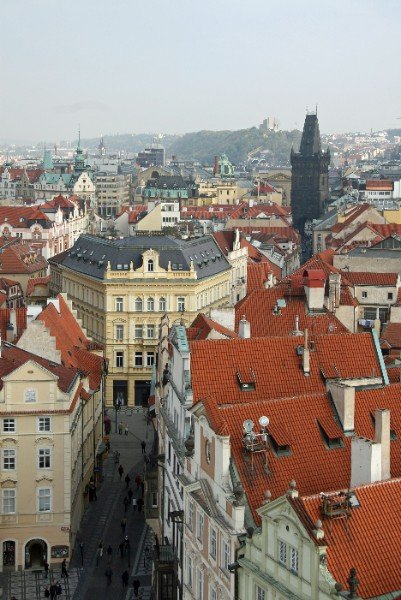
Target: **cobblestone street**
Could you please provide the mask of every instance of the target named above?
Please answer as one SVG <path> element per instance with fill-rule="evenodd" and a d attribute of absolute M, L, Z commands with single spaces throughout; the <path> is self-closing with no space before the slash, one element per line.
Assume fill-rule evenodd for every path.
<path fill-rule="evenodd" d="M 151 598 L 152 547 L 153 543 L 152 531 L 146 526 L 143 511 L 134 510 L 131 504 L 126 511 L 123 502 L 127 490 L 124 478 L 128 472 L 131 480 L 129 485 L 134 493 L 134 498 L 141 498 L 141 488 L 138 489 L 134 480 L 137 474 L 143 475 L 144 458 L 141 449 L 141 441 L 145 440 L 149 452 L 153 434 L 151 427 L 147 425 L 141 410 L 122 409 L 118 416 L 118 421 L 128 426 L 128 435 L 115 433 L 114 410 L 108 412 L 112 420 L 112 432 L 110 436 L 111 452 L 104 462 L 104 479 L 96 500 L 90 504 L 83 518 L 77 542 L 69 568 L 69 577 L 67 581 L 62 580 L 60 567 L 51 565 L 51 577 L 62 582 L 63 592 L 60 599 L 83 600 L 95 600 L 111 598 L 129 600 L 134 597 L 132 585 L 133 577 L 141 582 L 140 592 L 143 600 Z M 8 600 L 14 595 L 17 600 L 35 600 L 44 597 L 46 582 L 41 572 L 22 571 L 9 574 L 3 572 L 1 579 L 4 591 L 3 597 Z M 130 549 L 122 558 L 118 547 L 124 538 L 120 520 L 125 516 L 127 520 L 125 534 L 129 537 Z M 120 462 L 125 470 L 121 480 L 112 454 L 116 449 L 120 454 Z M 103 557 L 97 561 L 96 554 L 99 541 L 103 542 L 104 550 Z M 127 588 L 123 587 L 121 575 L 126 569 L 129 574 L 129 583 Z M 110 566 L 113 573 L 111 585 L 107 585 L 105 571 Z M 109 544 L 113 551 L 112 558 L 109 564 L 106 551 Z M 83 543 L 83 560 L 79 545 L 81 539 Z"/>

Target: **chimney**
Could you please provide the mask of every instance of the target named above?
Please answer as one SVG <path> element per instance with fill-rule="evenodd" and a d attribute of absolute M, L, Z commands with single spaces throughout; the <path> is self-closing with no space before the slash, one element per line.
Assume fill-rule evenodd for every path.
<path fill-rule="evenodd" d="M 375 442 L 381 444 L 381 480 L 386 480 L 390 479 L 390 411 L 387 409 L 375 409 Z"/>
<path fill-rule="evenodd" d="M 340 303 L 340 290 L 341 278 L 340 274 L 336 273 L 331 273 L 329 276 L 329 310 L 333 312 L 339 307 Z"/>
<path fill-rule="evenodd" d="M 351 444 L 351 477 L 350 488 L 357 486 L 373 483 L 381 480 L 382 462 L 382 445 L 373 441 L 367 439 L 363 437 L 353 437 Z"/>
<path fill-rule="evenodd" d="M 328 392 L 330 393 L 339 417 L 344 432 L 349 432 L 354 431 L 355 398 L 355 388 L 351 386 L 331 380 L 326 383 Z"/>
<path fill-rule="evenodd" d="M 238 333 L 239 337 L 243 339 L 252 337 L 251 336 L 250 325 L 249 321 L 247 321 L 245 315 L 243 315 L 241 321 L 240 319 Z"/>
<path fill-rule="evenodd" d="M 302 356 L 303 370 L 305 376 L 309 376 L 310 374 L 310 352 L 308 342 L 308 331 L 306 328 L 305 333 L 305 339 L 303 352 Z"/>
<path fill-rule="evenodd" d="M 325 285 L 325 273 L 321 270 L 310 270 L 306 269 L 303 274 L 304 282 L 304 289 L 307 301 L 308 309 L 311 310 L 323 310 L 324 305 Z"/>

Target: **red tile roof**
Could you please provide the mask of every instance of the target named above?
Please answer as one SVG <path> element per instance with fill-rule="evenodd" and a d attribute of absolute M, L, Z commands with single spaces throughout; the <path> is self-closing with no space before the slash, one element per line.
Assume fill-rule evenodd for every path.
<path fill-rule="evenodd" d="M 41 220 L 49 221 L 48 217 L 43 213 L 39 209 L 37 206 L 0 206 L 0 224 L 8 224 L 16 228 L 28 228 L 32 223 L 32 221 Z"/>
<path fill-rule="evenodd" d="M 353 285 L 360 286 L 358 285 L 377 286 L 394 286 L 397 284 L 399 276 L 398 273 L 384 273 L 362 272 L 354 272 L 348 271 L 343 273 L 344 277 Z"/>
<path fill-rule="evenodd" d="M 214 331 L 228 338 L 234 338 L 238 337 L 236 333 L 225 327 L 213 320 L 208 317 L 202 313 L 199 313 L 187 331 L 187 335 L 188 339 L 197 340 L 202 340 L 207 339 L 210 333 Z"/>
<path fill-rule="evenodd" d="M 384 239 L 389 237 L 392 235 L 401 235 L 401 224 L 396 223 L 378 224 L 370 223 L 370 226 Z"/>
<path fill-rule="evenodd" d="M 401 323 L 388 323 L 383 330 L 380 338 L 382 343 L 385 341 L 388 343 L 391 348 L 401 349 Z"/>
<path fill-rule="evenodd" d="M 359 579 L 358 596 L 364 598 L 372 598 L 399 591 L 401 587 L 399 559 L 401 522 L 401 479 L 360 486 L 354 490 L 359 503 L 358 508 L 353 508 L 347 523 L 342 519 L 322 519 L 320 496 L 305 497 L 300 500 L 303 504 L 313 524 L 318 519 L 322 520 L 325 536 L 323 540 L 327 546 L 327 566 L 335 579 L 348 589 L 347 581 L 351 567 L 355 567 Z"/>
<path fill-rule="evenodd" d="M 0 257 L 0 273 L 9 274 L 30 274 L 47 269 L 47 261 L 41 256 L 34 251 L 32 245 L 28 243 L 16 241 L 9 245 L 3 245 Z"/>
<path fill-rule="evenodd" d="M 265 289 L 265 284 L 273 273 L 268 262 L 261 262 L 257 263 L 249 261 L 247 265 L 247 295 L 256 290 Z"/>
<path fill-rule="evenodd" d="M 281 241 L 285 241 L 289 240 L 296 244 L 300 244 L 300 237 L 297 231 L 293 227 L 289 226 L 278 227 L 274 226 L 269 227 L 264 224 L 262 219 L 261 221 L 261 225 L 245 226 L 247 225 L 236 225 L 236 228 L 245 233 L 250 234 L 274 234 L 275 238 Z M 243 221 L 246 223 L 246 220 Z"/>
<path fill-rule="evenodd" d="M 389 366 L 388 368 L 387 366 L 387 371 L 389 378 L 389 380 L 391 384 L 398 383 L 401 381 L 401 367 L 399 366 Z"/>
<path fill-rule="evenodd" d="M 35 293 L 35 288 L 38 286 L 48 286 L 50 282 L 51 279 L 50 274 L 49 276 L 29 279 L 28 284 L 27 282 L 26 296 L 30 296 Z"/>
<path fill-rule="evenodd" d="M 387 180 L 383 179 L 381 180 L 367 180 L 366 183 L 366 190 L 381 190 L 392 191 L 393 189 L 393 185 L 394 185 L 392 180 Z"/>
<path fill-rule="evenodd" d="M 7 337 L 7 325 L 14 319 L 11 315 L 15 315 L 15 319 L 16 331 L 13 332 L 17 339 L 21 336 L 27 325 L 27 318 L 26 307 L 23 307 L 14 309 L 6 308 L 0 308 L 0 328 L 1 338 L 6 341 Z"/>
<path fill-rule="evenodd" d="M 260 337 L 285 336 L 291 335 L 295 328 L 295 317 L 299 316 L 299 329 L 304 332 L 307 328 L 310 335 L 329 333 L 345 333 L 349 331 L 332 313 L 324 311 L 311 314 L 308 310 L 303 285 L 298 291 L 286 286 L 281 285 L 272 288 L 255 290 L 235 306 L 235 326 L 237 332 L 239 321 L 244 314 L 251 325 L 251 337 Z M 284 299 L 286 306 L 281 309 L 281 314 L 274 314 L 273 310 L 279 299 Z"/>
<path fill-rule="evenodd" d="M 73 368 L 83 371 L 89 375 L 89 381 L 91 389 L 95 390 L 99 387 L 104 365 L 103 357 L 94 354 L 87 349 L 92 345 L 71 311 L 63 296 L 61 294 L 57 297 L 59 308 L 59 312 L 54 304 L 50 302 L 36 318 L 44 323 L 49 330 L 51 335 L 56 338 L 56 347 L 61 353 L 61 360 L 64 365 Z"/>

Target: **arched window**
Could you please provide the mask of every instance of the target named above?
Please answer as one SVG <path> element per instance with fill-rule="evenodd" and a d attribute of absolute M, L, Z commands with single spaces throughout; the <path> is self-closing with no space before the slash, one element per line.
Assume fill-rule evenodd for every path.
<path fill-rule="evenodd" d="M 152 298 L 148 298 L 147 303 L 147 310 L 150 311 L 154 311 L 154 299 Z"/>
<path fill-rule="evenodd" d="M 159 311 L 163 311 L 162 312 L 166 311 L 166 299 L 163 297 L 159 299 Z"/>
<path fill-rule="evenodd" d="M 151 259 L 149 259 L 147 263 L 147 271 L 149 272 L 153 272 L 154 270 L 154 261 Z"/>
<path fill-rule="evenodd" d="M 143 310 L 143 306 L 142 299 L 138 297 L 135 301 L 135 311 L 139 312 Z"/>

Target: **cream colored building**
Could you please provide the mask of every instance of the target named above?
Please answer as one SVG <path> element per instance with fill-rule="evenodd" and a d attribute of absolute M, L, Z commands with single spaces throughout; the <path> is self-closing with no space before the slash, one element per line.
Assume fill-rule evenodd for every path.
<path fill-rule="evenodd" d="M 42 322 L 35 322 L 34 337 L 55 359 L 44 358 L 5 342 L 1 345 L 0 368 L 1 377 L 0 404 L 1 485 L 0 564 L 2 569 L 41 568 L 45 559 L 50 563 L 58 562 L 65 558 L 69 559 L 86 501 L 87 487 L 94 471 L 96 453 L 102 430 L 102 391 L 92 392 L 87 378 L 81 379 L 78 370 L 62 366 L 52 337 Z"/>
<path fill-rule="evenodd" d="M 161 235 L 140 235 L 114 240 L 106 240 L 95 236 L 83 235 L 66 255 L 50 259 L 52 293 L 62 291 L 67 293 L 90 336 L 105 346 L 105 356 L 109 362 L 106 390 L 106 404 L 110 406 L 119 399 L 123 404 L 140 405 L 147 402 L 159 335 L 160 317 L 167 312 L 171 323 L 182 321 L 188 326 L 200 311 L 207 312 L 211 308 L 218 308 L 230 305 L 231 266 L 212 237 L 208 236 L 188 241 L 181 240 Z"/>

